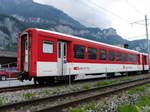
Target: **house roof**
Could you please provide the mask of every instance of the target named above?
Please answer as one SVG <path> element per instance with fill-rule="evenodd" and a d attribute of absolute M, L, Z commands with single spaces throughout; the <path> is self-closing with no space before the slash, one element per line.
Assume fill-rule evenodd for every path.
<path fill-rule="evenodd" d="M 8 57 L 17 58 L 17 52 L 5 51 L 0 51 L 0 57 Z"/>

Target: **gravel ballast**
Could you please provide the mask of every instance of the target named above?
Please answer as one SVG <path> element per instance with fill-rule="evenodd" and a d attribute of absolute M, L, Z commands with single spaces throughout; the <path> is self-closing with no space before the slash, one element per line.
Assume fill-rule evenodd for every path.
<path fill-rule="evenodd" d="M 91 103 L 92 104 L 85 104 L 81 105 L 78 107 L 70 109 L 70 111 L 68 110 L 68 112 L 72 112 L 71 111 L 72 110 L 76 110 L 74 109 L 82 110 L 84 110 L 80 112 L 116 112 L 116 111 L 119 106 L 122 105 L 136 105 L 136 104 L 139 100 L 141 96 L 149 96 L 150 94 L 150 84 L 145 84 L 149 86 L 146 87 L 145 85 L 145 89 L 146 90 L 139 89 L 140 87 L 144 87 L 144 86 L 136 87 L 137 88 L 135 93 L 131 94 L 130 93 L 129 91 L 132 90 L 130 89 L 131 90 L 125 91 L 124 91 L 120 93 L 106 97 L 102 99 L 102 98 L 96 101 Z M 140 111 L 132 111 L 132 110 L 129 112 L 149 112 L 150 110 L 150 106 L 149 104 L 144 106 L 143 105 L 140 109 L 137 105 L 137 109 L 138 107 Z M 120 111 L 117 111 L 118 112 L 128 112 L 124 110 Z M 91 105 L 96 105 L 92 107 Z M 87 108 L 88 106 L 88 110 Z"/>
<path fill-rule="evenodd" d="M 39 98 L 51 96 L 55 95 L 60 94 L 66 93 L 74 91 L 78 91 L 82 89 L 89 89 L 87 88 L 94 86 L 92 85 L 96 83 L 97 82 L 99 81 L 92 81 L 94 82 L 89 81 L 91 82 L 80 83 L 82 84 L 78 83 L 72 84 L 71 86 L 67 85 L 56 87 L 48 87 L 36 89 L 23 90 L 19 91 L 11 92 L 0 93 L 0 105 L 8 104 L 18 102 L 34 99 Z M 135 76 L 130 79 L 134 79 L 138 78 L 136 79 L 143 77 L 142 75 L 138 75 L 140 76 Z M 111 105 L 116 105 L 116 103 L 112 103 Z M 111 81 L 115 80 L 117 79 L 111 79 Z"/>

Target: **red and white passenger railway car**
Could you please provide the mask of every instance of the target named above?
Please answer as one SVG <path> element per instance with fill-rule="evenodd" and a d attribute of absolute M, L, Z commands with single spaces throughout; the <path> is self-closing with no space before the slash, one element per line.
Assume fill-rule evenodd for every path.
<path fill-rule="evenodd" d="M 30 79 L 34 78 L 37 82 L 41 83 L 50 82 L 54 80 L 64 79 L 68 79 L 69 74 L 72 80 L 78 75 L 82 74 L 89 75 L 96 75 L 105 73 L 109 76 L 117 72 L 122 73 L 148 72 L 149 67 L 148 62 L 148 55 L 135 51 L 106 44 L 74 36 L 68 35 L 61 33 L 45 30 L 33 28 L 26 30 L 19 35 L 18 42 L 18 57 L 17 61 L 18 69 L 20 73 L 22 79 Z"/>

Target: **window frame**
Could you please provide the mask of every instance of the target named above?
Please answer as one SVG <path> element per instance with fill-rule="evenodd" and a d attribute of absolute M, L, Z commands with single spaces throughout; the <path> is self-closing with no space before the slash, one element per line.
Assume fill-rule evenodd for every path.
<path fill-rule="evenodd" d="M 88 47 L 87 50 L 87 59 L 92 60 L 97 60 L 97 49 L 93 47 Z M 92 49 L 90 50 L 94 49 L 96 51 L 95 54 L 95 58 L 89 58 L 90 54 L 89 56 L 89 49 Z M 93 56 L 92 54 L 91 56 Z"/>
<path fill-rule="evenodd" d="M 73 58 L 76 59 L 82 59 L 82 60 L 86 58 L 85 55 L 86 57 L 85 53 L 85 49 L 87 48 L 83 45 L 78 44 L 74 44 L 73 47 Z M 83 52 L 84 50 L 83 54 L 83 58 L 75 57 L 76 56 L 74 50 L 75 52 L 75 46 L 82 46 L 83 48 Z"/>
<path fill-rule="evenodd" d="M 137 60 L 138 56 L 137 55 L 133 55 L 133 62 L 136 63 L 137 63 L 138 59 Z"/>
<path fill-rule="evenodd" d="M 123 53 L 122 56 L 123 56 L 123 60 L 124 62 L 128 62 L 128 54 L 127 53 Z M 126 58 L 124 57 L 126 54 Z"/>
<path fill-rule="evenodd" d="M 128 62 L 133 62 L 133 56 L 132 54 L 128 54 Z M 132 60 L 130 60 L 131 58 Z"/>
<path fill-rule="evenodd" d="M 107 59 L 107 50 L 105 49 L 99 49 L 99 60 L 102 61 L 106 61 Z M 102 59 L 101 53 L 102 55 L 101 51 L 105 51 L 105 60 L 104 58 Z"/>
<path fill-rule="evenodd" d="M 120 52 L 116 52 L 116 61 L 119 62 L 123 61 L 122 57 L 122 53 Z M 119 54 L 119 55 L 118 56 L 118 54 Z"/>
<path fill-rule="evenodd" d="M 108 60 L 111 61 L 115 61 L 115 52 L 111 50 L 109 50 L 108 53 Z M 114 56 L 113 57 L 113 60 L 111 60 L 110 56 Z M 112 53 L 111 55 L 109 54 Z M 113 54 L 114 55 L 112 55 L 112 54 Z"/>
<path fill-rule="evenodd" d="M 47 54 L 53 54 L 54 52 L 54 42 L 49 40 L 43 40 L 42 43 L 42 53 Z M 52 45 L 52 52 L 44 52 L 44 42 L 46 42 L 51 43 L 49 45 L 53 44 Z"/>

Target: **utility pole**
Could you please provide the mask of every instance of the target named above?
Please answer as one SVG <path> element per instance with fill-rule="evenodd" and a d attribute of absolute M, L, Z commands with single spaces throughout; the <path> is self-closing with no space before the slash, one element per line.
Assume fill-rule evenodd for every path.
<path fill-rule="evenodd" d="M 148 58 L 148 62 L 150 65 L 149 60 L 150 62 L 150 56 L 149 45 L 149 41 L 148 28 L 147 19 L 147 15 L 145 15 L 145 24 L 146 32 L 147 42 L 147 46 Z"/>
<path fill-rule="evenodd" d="M 145 25 L 146 35 L 147 43 L 147 47 L 148 59 L 148 63 L 150 66 L 150 57 L 149 44 L 149 39 L 148 28 L 148 24 L 147 20 L 150 20 L 148 19 L 147 19 L 147 15 L 145 15 L 145 19 L 144 20 L 140 20 L 132 23 L 130 24 L 134 24 Z M 145 20 L 145 23 L 143 24 L 140 22 L 144 22 Z"/>

